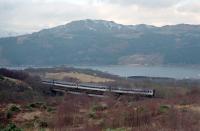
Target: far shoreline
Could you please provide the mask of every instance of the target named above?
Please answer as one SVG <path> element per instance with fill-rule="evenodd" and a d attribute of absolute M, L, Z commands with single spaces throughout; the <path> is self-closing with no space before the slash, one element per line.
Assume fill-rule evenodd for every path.
<path fill-rule="evenodd" d="M 78 70 L 79 69 L 91 70 L 95 72 L 95 71 L 99 71 L 105 73 L 111 74 L 112 75 L 116 75 L 120 77 L 139 77 L 158 78 L 163 78 L 161 79 L 167 78 L 179 80 L 183 80 L 187 79 L 198 80 L 200 79 L 200 67 L 198 66 L 177 66 L 167 65 L 153 66 L 129 65 L 105 65 L 91 66 L 93 65 L 87 66 L 75 66 L 77 65 L 72 66 L 68 65 L 52 66 L 36 66 L 30 65 L 28 66 L 0 66 L 0 68 L 5 68 L 13 70 L 18 70 L 35 69 L 39 69 L 62 68 L 73 68 Z"/>

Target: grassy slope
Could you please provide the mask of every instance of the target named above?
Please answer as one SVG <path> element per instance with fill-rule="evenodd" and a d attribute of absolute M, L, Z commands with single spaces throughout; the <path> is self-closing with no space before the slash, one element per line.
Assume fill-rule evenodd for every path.
<path fill-rule="evenodd" d="M 194 88 L 186 88 L 184 85 L 184 81 L 175 85 L 171 83 L 154 82 L 147 80 L 136 80 L 119 78 L 112 76 L 112 79 L 116 79 L 117 82 L 111 84 L 118 84 L 130 86 L 146 86 L 150 87 L 157 86 L 156 88 L 160 96 L 153 98 L 144 98 L 136 96 L 122 96 L 117 98 L 111 95 L 106 98 L 95 98 L 84 95 L 76 96 L 78 95 L 65 94 L 65 96 L 56 96 L 46 95 L 46 93 L 40 93 L 44 91 L 42 86 L 31 77 L 29 79 L 21 80 L 20 81 L 29 85 L 32 89 L 26 87 L 24 90 L 19 92 L 18 89 L 19 80 L 14 78 L 5 79 L 0 81 L 2 91 L 6 89 L 13 89 L 6 92 L 11 96 L 15 93 L 17 95 L 13 97 L 7 97 L 5 102 L 0 104 L 0 121 L 5 123 L 5 125 L 10 122 L 14 122 L 17 126 L 25 129 L 26 130 L 35 130 L 41 128 L 52 130 L 101 130 L 118 130 L 122 131 L 129 130 L 156 131 L 154 130 L 176 130 L 180 131 L 195 130 L 199 130 L 200 118 L 200 105 L 199 101 L 200 97 L 200 91 L 197 84 L 195 82 L 190 84 Z M 10 104 L 13 104 L 20 109 L 17 111 L 10 108 Z M 45 73 L 44 71 L 34 70 L 33 75 Z M 31 91 L 33 96 L 27 94 L 26 90 Z M 6 117 L 8 113 L 11 113 L 11 117 Z M 103 74 L 100 73 L 96 75 L 103 77 Z M 55 69 L 50 71 L 56 73 Z M 109 75 L 104 78 L 111 78 Z M 63 72 L 61 69 L 59 72 Z"/>

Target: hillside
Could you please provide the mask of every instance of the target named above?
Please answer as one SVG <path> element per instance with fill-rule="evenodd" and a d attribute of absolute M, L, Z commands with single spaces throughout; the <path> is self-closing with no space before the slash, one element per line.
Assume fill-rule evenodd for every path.
<path fill-rule="evenodd" d="M 158 65 L 161 64 L 200 64 L 199 54 L 200 56 L 200 43 L 199 45 L 200 37 L 200 25 L 189 25 L 183 24 L 159 27 L 147 25 L 122 25 L 111 21 L 97 20 L 81 20 L 79 21 L 74 21 L 70 23 L 49 29 L 45 29 L 35 33 L 16 37 L 0 38 L 0 65 L 61 65 L 65 64 L 80 65 L 92 65 L 127 64 Z"/>
<path fill-rule="evenodd" d="M 186 131 L 190 130 L 195 131 L 199 131 L 200 115 L 200 96 L 199 81 L 190 80 L 176 81 L 172 79 L 139 77 L 124 78 L 120 78 L 107 74 L 90 70 L 77 69 L 73 68 L 43 68 L 39 69 L 28 69 L 20 71 L 4 69 L 0 69 L 0 131 L 68 131 L 130 131 L 134 130 L 139 131 L 154 131 L 159 130 L 172 131 Z M 134 88 L 135 87 L 154 87 L 156 90 L 156 94 L 153 98 L 135 95 L 115 95 L 108 92 L 104 94 L 104 97 L 94 97 L 87 95 L 85 91 L 81 94 L 75 94 L 65 91 L 59 90 L 55 91 L 52 86 L 45 85 L 41 83 L 42 74 L 45 76 L 50 73 L 55 75 L 71 72 L 77 72 L 77 75 L 87 74 L 87 76 L 93 76 L 107 78 L 111 78 L 117 80 L 110 86 L 117 86 Z M 70 76 L 68 76 L 63 79 L 67 81 L 81 80 L 80 77 L 75 79 Z"/>
<path fill-rule="evenodd" d="M 20 35 L 22 33 L 18 33 L 13 31 L 8 31 L 0 29 L 0 38 L 7 37 L 11 37 Z M 24 32 L 23 34 L 25 34 Z"/>

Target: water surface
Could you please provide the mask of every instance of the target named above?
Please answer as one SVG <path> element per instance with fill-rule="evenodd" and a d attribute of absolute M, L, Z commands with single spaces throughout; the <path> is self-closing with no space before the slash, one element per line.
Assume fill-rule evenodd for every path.
<path fill-rule="evenodd" d="M 187 67 L 181 66 L 134 66 L 122 65 L 119 65 L 115 66 L 73 66 L 73 67 L 85 69 L 90 69 L 97 70 L 120 76 L 126 77 L 131 76 L 139 76 L 156 77 L 163 77 L 179 79 L 200 79 L 200 67 L 188 66 Z M 20 67 L 7 67 L 5 68 L 21 70 L 28 68 L 51 68 L 55 66 L 22 66 Z"/>
<path fill-rule="evenodd" d="M 164 77 L 180 79 L 200 79 L 200 67 L 191 67 L 167 66 L 131 66 L 122 65 L 118 66 L 79 66 L 79 68 L 87 68 L 101 71 L 109 73 L 116 75 L 127 77 L 130 76 L 140 76 L 157 77 Z"/>

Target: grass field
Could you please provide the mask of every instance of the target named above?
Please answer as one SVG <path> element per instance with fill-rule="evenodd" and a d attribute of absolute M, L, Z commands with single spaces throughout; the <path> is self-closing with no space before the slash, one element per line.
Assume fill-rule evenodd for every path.
<path fill-rule="evenodd" d="M 74 72 L 61 72 L 57 73 L 46 73 L 45 76 L 46 79 L 50 79 L 63 80 L 66 78 L 71 78 L 79 80 L 81 82 L 87 82 L 85 83 L 90 82 L 95 83 L 106 82 L 110 82 L 114 81 L 114 80 L 106 78 L 104 78 L 96 76 L 86 74 L 82 73 Z"/>

